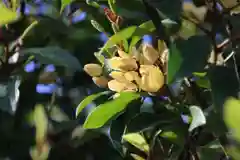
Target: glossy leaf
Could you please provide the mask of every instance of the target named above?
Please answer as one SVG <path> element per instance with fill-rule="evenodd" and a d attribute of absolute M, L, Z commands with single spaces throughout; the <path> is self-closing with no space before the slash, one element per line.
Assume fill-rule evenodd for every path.
<path fill-rule="evenodd" d="M 3 3 L 4 2 L 0 2 L 0 26 L 16 21 L 19 17 L 17 12 L 15 11 L 13 11 L 7 8 Z"/>
<path fill-rule="evenodd" d="M 188 130 L 190 132 L 194 130 L 194 129 L 198 127 L 206 124 L 206 119 L 203 112 L 200 107 L 196 106 L 192 106 L 188 109 L 190 109 L 190 112 L 192 116 L 192 121 Z"/>
<path fill-rule="evenodd" d="M 75 116 L 76 114 L 76 118 L 86 106 L 87 108 L 87 105 L 91 104 L 95 99 L 103 95 L 109 94 L 111 92 L 107 91 L 104 91 L 106 92 L 102 92 L 95 94 L 93 94 L 87 97 L 83 100 L 81 102 L 77 107 L 75 114 L 76 112 Z"/>
<path fill-rule="evenodd" d="M 135 160 L 146 160 L 144 158 L 136 154 L 131 154 L 131 155 L 134 159 Z"/>
<path fill-rule="evenodd" d="M 209 39 L 205 36 L 199 36 L 193 36 L 186 40 L 183 40 L 179 39 L 175 41 L 170 44 L 169 52 L 168 69 L 168 83 L 170 83 L 176 79 L 191 75 L 193 71 L 194 72 L 197 72 L 202 71 L 207 63 L 207 60 L 211 51 L 211 44 Z"/>
<path fill-rule="evenodd" d="M 136 30 L 136 32 L 132 35 L 132 39 L 130 45 L 129 49 L 130 47 L 130 49 L 136 45 L 139 40 L 141 40 L 142 37 L 146 34 L 148 34 L 154 31 L 155 29 L 155 27 L 152 21 L 151 20 L 143 23 L 139 26 L 138 27 Z"/>
<path fill-rule="evenodd" d="M 81 70 L 82 68 L 78 60 L 73 56 L 66 50 L 56 46 L 48 46 L 50 47 L 40 48 L 31 48 L 20 50 L 21 54 L 30 55 L 32 55 L 42 63 L 45 64 L 53 64 L 57 66 L 62 66 L 66 67 L 70 69 L 77 70 Z"/>
<path fill-rule="evenodd" d="M 74 1 L 72 0 L 61 0 L 61 8 L 60 12 L 62 12 L 65 8 L 67 6 L 70 4 L 72 4 L 70 3 Z"/>
<path fill-rule="evenodd" d="M 123 141 L 124 140 L 128 142 L 140 150 L 146 152 L 144 153 L 148 153 L 150 148 L 144 137 L 139 133 L 131 133 L 123 135 L 122 139 L 123 137 Z"/>
<path fill-rule="evenodd" d="M 114 116 L 117 114 L 122 112 L 127 106 L 130 102 L 139 98 L 140 98 L 140 95 L 136 93 L 126 92 L 124 93 L 120 93 L 120 95 L 118 97 L 113 100 L 112 100 L 100 105 L 93 110 L 88 116 L 84 124 L 84 128 L 88 129 L 99 128 L 101 127 L 107 122 Z"/>
<path fill-rule="evenodd" d="M 129 27 L 124 29 L 118 32 L 112 36 L 110 37 L 101 50 L 102 51 L 109 48 L 118 43 L 122 41 L 130 38 L 136 30 L 137 28 L 137 26 L 131 26 Z"/>

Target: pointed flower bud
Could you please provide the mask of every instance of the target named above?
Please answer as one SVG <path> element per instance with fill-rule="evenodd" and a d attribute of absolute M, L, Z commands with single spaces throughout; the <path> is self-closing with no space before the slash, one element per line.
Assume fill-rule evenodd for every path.
<path fill-rule="evenodd" d="M 148 44 L 144 44 L 142 50 L 144 58 L 147 60 L 149 65 L 154 64 L 159 57 L 159 52 L 158 54 L 157 50 L 155 50 L 152 46 Z"/>
<path fill-rule="evenodd" d="M 137 72 L 135 71 L 128 71 L 130 72 L 126 72 L 124 75 L 126 79 L 130 82 L 134 81 L 138 81 L 140 78 Z"/>
<path fill-rule="evenodd" d="M 108 82 L 108 88 L 113 91 L 118 92 L 119 92 L 123 91 L 126 85 L 125 84 L 125 83 L 120 82 L 116 80 L 112 80 Z"/>
<path fill-rule="evenodd" d="M 111 68 L 115 70 L 126 71 L 136 70 L 138 67 L 136 60 L 131 58 L 126 58 L 114 57 L 110 59 L 109 58 L 109 63 Z"/>
<path fill-rule="evenodd" d="M 92 79 L 93 81 L 98 87 L 103 88 L 104 88 L 108 86 L 108 79 L 106 77 L 102 76 L 98 77 L 93 77 Z"/>
<path fill-rule="evenodd" d="M 86 64 L 84 67 L 84 71 L 88 74 L 93 77 L 97 77 L 101 75 L 103 71 L 101 66 L 99 64 L 95 64 L 91 63 L 93 64 Z"/>
<path fill-rule="evenodd" d="M 110 73 L 110 76 L 114 79 L 120 82 L 127 82 L 127 79 L 125 77 L 123 72 L 119 71 L 114 71 Z"/>
<path fill-rule="evenodd" d="M 152 93 L 159 91 L 164 84 L 164 76 L 160 69 L 158 67 L 151 65 L 141 65 L 140 68 L 140 73 L 142 76 L 140 81 L 138 82 L 141 89 L 148 92 L 154 92 Z"/>
<path fill-rule="evenodd" d="M 116 80 L 112 80 L 108 82 L 108 86 L 110 90 L 117 92 L 130 91 L 137 91 L 138 88 L 136 84 L 135 86 L 135 84 L 130 82 L 127 82 L 123 83 L 125 82 L 120 82 Z"/>

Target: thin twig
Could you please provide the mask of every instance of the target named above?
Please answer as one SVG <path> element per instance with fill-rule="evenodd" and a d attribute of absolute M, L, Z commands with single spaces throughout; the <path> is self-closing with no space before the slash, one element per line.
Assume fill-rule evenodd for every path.
<path fill-rule="evenodd" d="M 224 60 L 223 62 L 226 63 L 234 54 L 235 56 L 235 52 L 233 50 Z"/>
<path fill-rule="evenodd" d="M 213 7 L 212 7 L 214 15 L 212 29 L 211 33 L 212 41 L 214 49 L 214 54 L 213 61 L 215 65 L 217 62 L 218 49 L 216 40 L 217 28 L 218 23 L 217 20 L 217 12 L 218 14 L 217 4 L 216 0 L 213 0 Z"/>

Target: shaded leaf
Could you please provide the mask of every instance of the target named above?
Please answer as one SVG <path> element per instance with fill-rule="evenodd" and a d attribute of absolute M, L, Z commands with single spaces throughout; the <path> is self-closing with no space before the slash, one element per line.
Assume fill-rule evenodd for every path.
<path fill-rule="evenodd" d="M 43 64 L 53 64 L 57 66 L 62 66 L 75 70 L 81 70 L 82 68 L 78 60 L 68 52 L 68 51 L 56 46 L 48 46 L 50 47 L 40 48 L 34 48 L 24 49 L 20 51 L 21 54 L 30 55 L 32 55 Z"/>
<path fill-rule="evenodd" d="M 127 125 L 127 131 L 130 132 L 137 132 L 141 131 L 146 130 L 160 123 L 167 124 L 171 122 L 171 120 L 166 120 L 164 119 L 160 116 L 155 114 L 149 113 L 141 113 L 132 118 L 128 124 Z"/>
<path fill-rule="evenodd" d="M 160 132 L 159 136 L 171 142 L 172 143 L 176 144 L 178 146 L 184 147 L 182 146 L 184 146 L 185 136 L 187 133 L 187 127 L 189 127 L 185 124 L 181 122 L 173 121 L 171 121 L 173 122 L 168 124 L 168 125 L 161 128 L 162 132 Z"/>
<path fill-rule="evenodd" d="M 125 127 L 124 120 L 124 116 L 123 114 L 121 115 L 115 120 L 114 120 L 111 122 L 110 131 L 109 135 L 112 143 L 115 149 L 119 151 L 122 154 L 123 151 L 121 142 L 122 140 L 122 136 L 124 133 Z"/>
<path fill-rule="evenodd" d="M 153 0 L 146 0 L 146 2 L 150 4 L 153 7 L 159 10 L 159 11 L 170 19 L 174 19 L 179 18 L 180 14 L 182 10 L 182 0 L 170 0 L 172 1 L 166 0 L 157 0 L 159 1 Z"/>
<path fill-rule="evenodd" d="M 95 94 L 93 94 L 87 97 L 83 100 L 81 102 L 77 107 L 75 114 L 76 116 L 77 117 L 84 108 L 88 106 L 87 105 L 91 104 L 92 102 L 93 101 L 97 98 L 103 95 L 109 94 L 110 92 L 108 91 L 104 91 L 106 92 L 102 92 Z"/>
<path fill-rule="evenodd" d="M 227 97 L 231 96 L 233 97 L 237 97 L 238 95 L 239 90 L 238 85 L 237 77 L 236 77 L 234 68 L 229 68 L 218 66 L 216 67 L 214 67 L 209 70 L 208 75 L 210 81 L 212 92 L 214 106 L 216 109 L 220 109 L 218 111 L 222 112 L 222 107 Z"/>
<path fill-rule="evenodd" d="M 168 71 L 168 83 L 170 83 L 177 78 L 186 77 L 184 76 L 189 76 L 194 72 L 202 71 L 207 63 L 207 60 L 211 51 L 211 44 L 209 39 L 205 36 L 192 36 L 187 40 L 183 40 L 179 39 L 171 43 L 169 52 Z"/>
<path fill-rule="evenodd" d="M 139 134 L 141 133 L 131 133 L 123 135 L 123 140 L 128 142 L 140 150 L 145 152 L 146 153 L 150 152 L 149 151 L 149 146 L 145 139 L 142 135 Z"/>
<path fill-rule="evenodd" d="M 114 116 L 118 113 L 122 112 L 127 106 L 130 102 L 139 98 L 140 98 L 140 95 L 136 93 L 133 93 L 127 92 L 125 93 L 120 93 L 120 95 L 116 98 L 115 99 L 100 105 L 93 110 L 88 116 L 84 124 L 84 128 L 89 129 L 97 128 L 101 127 Z"/>
<path fill-rule="evenodd" d="M 192 106 L 188 109 L 190 109 L 190 112 L 192 116 L 192 121 L 188 130 L 190 132 L 194 130 L 194 129 L 198 127 L 206 124 L 206 119 L 203 112 L 200 107 L 196 106 Z"/>

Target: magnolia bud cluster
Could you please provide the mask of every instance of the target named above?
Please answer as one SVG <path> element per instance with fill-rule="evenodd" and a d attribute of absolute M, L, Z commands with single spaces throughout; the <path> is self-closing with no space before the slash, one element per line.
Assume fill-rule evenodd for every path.
<path fill-rule="evenodd" d="M 111 90 L 116 92 L 133 91 L 133 92 L 144 91 L 152 93 L 158 92 L 163 86 L 165 82 L 165 77 L 163 72 L 157 64 L 157 62 L 162 60 L 161 54 L 152 46 L 148 44 L 144 44 L 142 47 L 141 52 L 135 50 L 135 53 L 128 54 L 121 50 L 118 50 L 118 56 L 115 56 L 107 60 L 108 65 L 112 71 L 106 76 L 103 75 L 103 67 L 98 64 L 86 64 L 84 67 L 85 72 L 91 76 L 96 85 L 100 87 L 107 87 Z"/>

